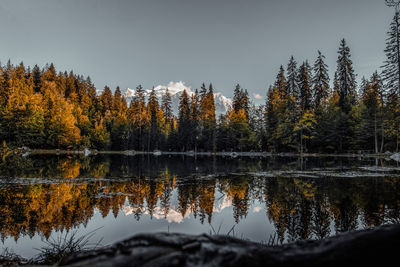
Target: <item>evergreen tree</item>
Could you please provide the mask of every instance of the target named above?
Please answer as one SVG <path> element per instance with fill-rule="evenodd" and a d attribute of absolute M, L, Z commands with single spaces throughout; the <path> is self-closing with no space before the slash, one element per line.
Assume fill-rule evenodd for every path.
<path fill-rule="evenodd" d="M 232 108 L 233 106 L 234 111 L 239 111 L 237 110 L 241 109 L 241 104 L 242 90 L 239 84 L 237 84 L 234 90 L 234 94 L 232 104 Z"/>
<path fill-rule="evenodd" d="M 188 146 L 191 133 L 190 124 L 190 104 L 189 97 L 185 89 L 180 96 L 179 106 L 178 127 L 179 143 L 181 151 L 185 151 L 188 150 Z"/>
<path fill-rule="evenodd" d="M 36 92 L 40 92 L 41 82 L 41 71 L 37 64 L 36 64 L 32 70 L 32 76 L 34 84 L 34 91 Z"/>
<path fill-rule="evenodd" d="M 311 77 L 311 69 L 308 63 L 308 61 L 305 61 L 300 67 L 298 76 L 299 90 L 300 91 L 299 100 L 300 111 L 303 113 L 308 110 L 310 110 L 312 106 Z"/>
<path fill-rule="evenodd" d="M 114 117 L 119 117 L 124 116 L 125 111 L 126 112 L 123 101 L 123 97 L 119 86 L 117 86 L 115 91 L 114 93 L 112 105 L 112 112 Z"/>
<path fill-rule="evenodd" d="M 202 83 L 200 90 L 200 98 L 201 100 L 205 100 L 206 98 L 207 93 L 207 89 L 205 83 Z M 202 109 L 202 106 L 201 107 Z"/>
<path fill-rule="evenodd" d="M 192 96 L 190 102 L 191 103 L 190 108 L 190 118 L 192 134 L 191 137 L 191 144 L 193 144 L 196 152 L 197 150 L 198 143 L 199 139 L 200 127 L 200 118 L 201 120 L 200 113 L 200 99 L 199 94 L 197 88 Z"/>
<path fill-rule="evenodd" d="M 209 89 L 209 90 L 206 96 L 205 107 L 205 109 L 203 113 L 204 117 L 205 120 L 212 124 L 215 124 L 216 120 L 215 110 L 214 93 L 212 84 L 210 82 Z"/>
<path fill-rule="evenodd" d="M 340 99 L 339 100 L 339 104 L 343 111 L 347 114 L 351 109 L 351 105 L 355 104 L 356 92 L 356 83 L 355 76 L 353 68 L 353 64 L 350 58 L 350 50 L 346 43 L 345 39 L 342 39 L 340 45 L 338 52 L 338 55 L 336 76 L 338 85 L 338 90 Z"/>
<path fill-rule="evenodd" d="M 171 100 L 171 96 L 167 87 L 165 93 L 162 97 L 162 99 L 161 108 L 164 113 L 166 123 L 167 122 L 171 122 L 173 118 L 172 108 L 171 105 L 172 101 Z"/>
<path fill-rule="evenodd" d="M 325 57 L 319 50 L 318 53 L 318 57 L 314 64 L 313 71 L 313 77 L 312 81 L 313 87 L 313 105 L 314 109 L 317 109 L 321 104 L 323 100 L 327 100 L 329 95 L 329 82 L 328 67 L 325 63 Z"/>
<path fill-rule="evenodd" d="M 386 40 L 386 47 L 384 51 L 386 56 L 386 59 L 383 66 L 382 77 L 384 84 L 384 90 L 387 95 L 392 95 L 396 94 L 400 97 L 400 16 L 398 11 L 396 11 L 392 21 L 388 32 L 388 36 Z"/>
<path fill-rule="evenodd" d="M 104 115 L 107 111 L 110 112 L 111 112 L 113 104 L 113 98 L 112 93 L 109 87 L 107 86 L 105 86 L 104 90 L 101 95 L 100 97 L 101 101 L 102 109 L 103 109 L 103 113 Z"/>
<path fill-rule="evenodd" d="M 375 153 L 378 153 L 380 149 L 383 149 L 384 136 L 383 125 L 383 103 L 382 84 L 381 79 L 377 72 L 375 72 L 366 86 L 366 90 L 362 96 L 362 101 L 365 106 L 367 110 L 367 117 L 365 118 L 370 126 L 371 132 L 373 134 L 369 134 L 374 137 L 373 138 L 374 149 Z M 379 135 L 382 135 L 380 139 L 382 143 L 379 147 Z"/>
<path fill-rule="evenodd" d="M 1 73 L 2 71 L 0 78 L 1 76 L 0 85 L 0 106 L 4 108 L 7 104 L 9 96 L 11 90 L 10 81 L 10 74 L 9 76 L 10 70 L 6 68 L 1 68 Z"/>
<path fill-rule="evenodd" d="M 275 89 L 271 86 L 270 86 L 267 92 L 267 98 L 265 108 L 265 114 L 266 142 L 266 146 L 269 151 L 272 151 L 273 143 L 273 134 L 275 127 L 276 129 L 277 120 L 276 115 L 274 111 L 274 105 L 275 99 L 274 95 Z"/>
<path fill-rule="evenodd" d="M 293 96 L 289 96 L 286 92 L 286 79 L 285 79 L 283 67 L 281 66 L 274 85 L 268 92 L 268 99 L 266 112 L 267 120 L 266 118 L 267 126 L 267 143 L 270 150 L 277 151 L 283 151 L 292 149 L 296 147 L 296 137 L 293 129 L 297 120 L 298 115 L 297 112 L 295 99 Z"/>
<path fill-rule="evenodd" d="M 243 109 L 246 116 L 246 119 L 248 122 L 249 118 L 250 102 L 249 94 L 248 93 L 247 89 L 245 89 L 242 93 L 242 109 Z"/>
<path fill-rule="evenodd" d="M 275 86 L 277 89 L 282 100 L 287 99 L 288 95 L 286 83 L 287 85 L 287 83 L 283 66 L 281 64 L 279 72 L 276 78 Z"/>
<path fill-rule="evenodd" d="M 129 129 L 130 127 L 129 134 L 129 147 L 135 149 L 139 149 L 143 151 L 147 146 L 146 137 L 145 133 L 146 129 L 149 125 L 148 115 L 147 112 L 145 98 L 145 93 L 143 88 L 140 84 L 136 88 L 134 95 L 128 111 L 128 120 L 130 124 Z"/>
<path fill-rule="evenodd" d="M 287 82 L 286 86 L 287 88 L 286 90 L 288 95 L 293 96 L 296 100 L 298 97 L 300 92 L 299 89 L 298 80 L 297 63 L 294 58 L 295 57 L 291 56 L 287 68 Z"/>
<path fill-rule="evenodd" d="M 250 106 L 249 119 L 249 124 L 251 132 L 249 133 L 251 134 L 249 142 L 250 146 L 260 151 L 263 149 L 265 149 L 267 145 L 266 141 L 266 132 L 265 109 L 265 105 L 261 105 L 257 106 L 253 104 Z"/>
<path fill-rule="evenodd" d="M 242 109 L 246 117 L 247 122 L 249 118 L 249 107 L 250 101 L 247 90 L 243 90 L 240 86 L 241 85 L 237 84 L 234 91 L 234 95 L 232 104 L 234 112 L 238 112 Z"/>
<path fill-rule="evenodd" d="M 157 149 L 160 139 L 160 130 L 159 125 L 160 127 L 159 118 L 159 105 L 157 97 L 154 88 L 154 86 L 149 96 L 148 107 L 148 112 L 150 116 L 150 128 L 148 140 L 148 151 L 152 150 L 153 149 Z"/>

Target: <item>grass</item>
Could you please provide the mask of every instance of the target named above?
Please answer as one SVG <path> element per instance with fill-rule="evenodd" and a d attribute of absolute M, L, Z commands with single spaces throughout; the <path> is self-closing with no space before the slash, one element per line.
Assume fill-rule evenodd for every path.
<path fill-rule="evenodd" d="M 38 249 L 39 253 L 33 260 L 34 263 L 39 264 L 54 264 L 59 262 L 63 259 L 68 257 L 75 253 L 80 252 L 97 249 L 100 247 L 101 239 L 96 243 L 91 243 L 90 240 L 95 234 L 95 233 L 99 228 L 79 237 L 77 235 L 77 231 L 68 232 L 56 238 L 52 238 L 48 240 L 44 241 L 45 245 Z"/>
<path fill-rule="evenodd" d="M 217 230 L 215 230 L 215 229 L 211 223 L 209 223 L 210 227 L 211 227 L 210 234 L 211 235 L 219 235 L 220 233 L 220 232 L 223 222 L 221 222 Z M 230 236 L 232 232 L 232 236 L 235 237 L 235 234 L 234 229 L 236 225 L 233 225 L 231 228 L 225 235 Z"/>
<path fill-rule="evenodd" d="M 277 233 L 275 232 L 273 233 L 271 233 L 268 238 L 268 241 L 263 241 L 259 242 L 261 245 L 270 247 L 274 247 L 280 245 L 280 244 Z M 227 233 L 222 235 L 230 236 L 244 240 L 248 240 L 249 242 L 249 239 L 246 239 L 242 234 L 240 238 L 235 234 L 235 226 L 237 225 L 233 225 Z M 213 225 L 210 223 L 211 230 L 209 232 L 210 235 L 218 235 L 222 234 L 220 233 L 223 223 L 224 222 L 221 222 L 218 227 L 218 229 L 215 229 Z"/>
<path fill-rule="evenodd" d="M 27 264 L 28 262 L 28 260 L 16 254 L 12 251 L 11 252 L 8 248 L 4 248 L 2 253 L 0 255 L 0 266 L 14 266 L 18 265 Z"/>

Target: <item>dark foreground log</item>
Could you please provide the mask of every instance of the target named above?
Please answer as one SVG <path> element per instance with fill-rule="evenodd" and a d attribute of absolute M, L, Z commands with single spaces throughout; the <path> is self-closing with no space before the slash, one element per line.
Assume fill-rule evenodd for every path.
<path fill-rule="evenodd" d="M 181 234 L 169 234 L 165 233 L 151 234 L 140 234 L 109 247 L 74 255 L 63 261 L 60 265 L 85 266 L 241 266 L 323 266 L 400 266 L 400 225 L 378 227 L 371 230 L 356 231 L 340 235 L 319 241 L 304 241 L 281 246 L 269 247 L 256 243 L 225 236 L 211 236 L 207 235 L 193 236 Z"/>

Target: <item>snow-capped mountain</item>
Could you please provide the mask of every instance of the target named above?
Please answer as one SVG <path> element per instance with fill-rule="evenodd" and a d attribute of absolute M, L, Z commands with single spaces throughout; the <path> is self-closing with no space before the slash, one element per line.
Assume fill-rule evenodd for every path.
<path fill-rule="evenodd" d="M 194 92 L 191 88 L 187 86 L 182 82 L 171 82 L 166 86 L 162 85 L 158 85 L 158 86 L 154 88 L 160 103 L 163 95 L 164 95 L 167 88 L 171 96 L 171 104 L 174 114 L 178 115 L 179 97 L 185 89 L 189 96 L 193 96 Z M 216 116 L 223 114 L 232 107 L 232 99 L 226 97 L 219 92 L 214 93 L 214 97 L 216 112 Z M 135 89 L 127 88 L 123 95 L 129 104 L 132 100 L 135 93 Z M 146 89 L 145 93 L 146 99 L 151 92 L 151 89 Z"/>

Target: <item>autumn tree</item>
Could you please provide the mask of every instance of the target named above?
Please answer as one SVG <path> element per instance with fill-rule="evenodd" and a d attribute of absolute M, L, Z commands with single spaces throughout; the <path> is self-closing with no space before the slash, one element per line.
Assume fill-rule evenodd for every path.
<path fill-rule="evenodd" d="M 215 107 L 213 87 L 210 83 L 208 92 L 203 83 L 200 93 L 200 114 L 202 125 L 202 146 L 204 150 L 211 151 L 215 151 L 216 147 L 216 122 Z"/>

